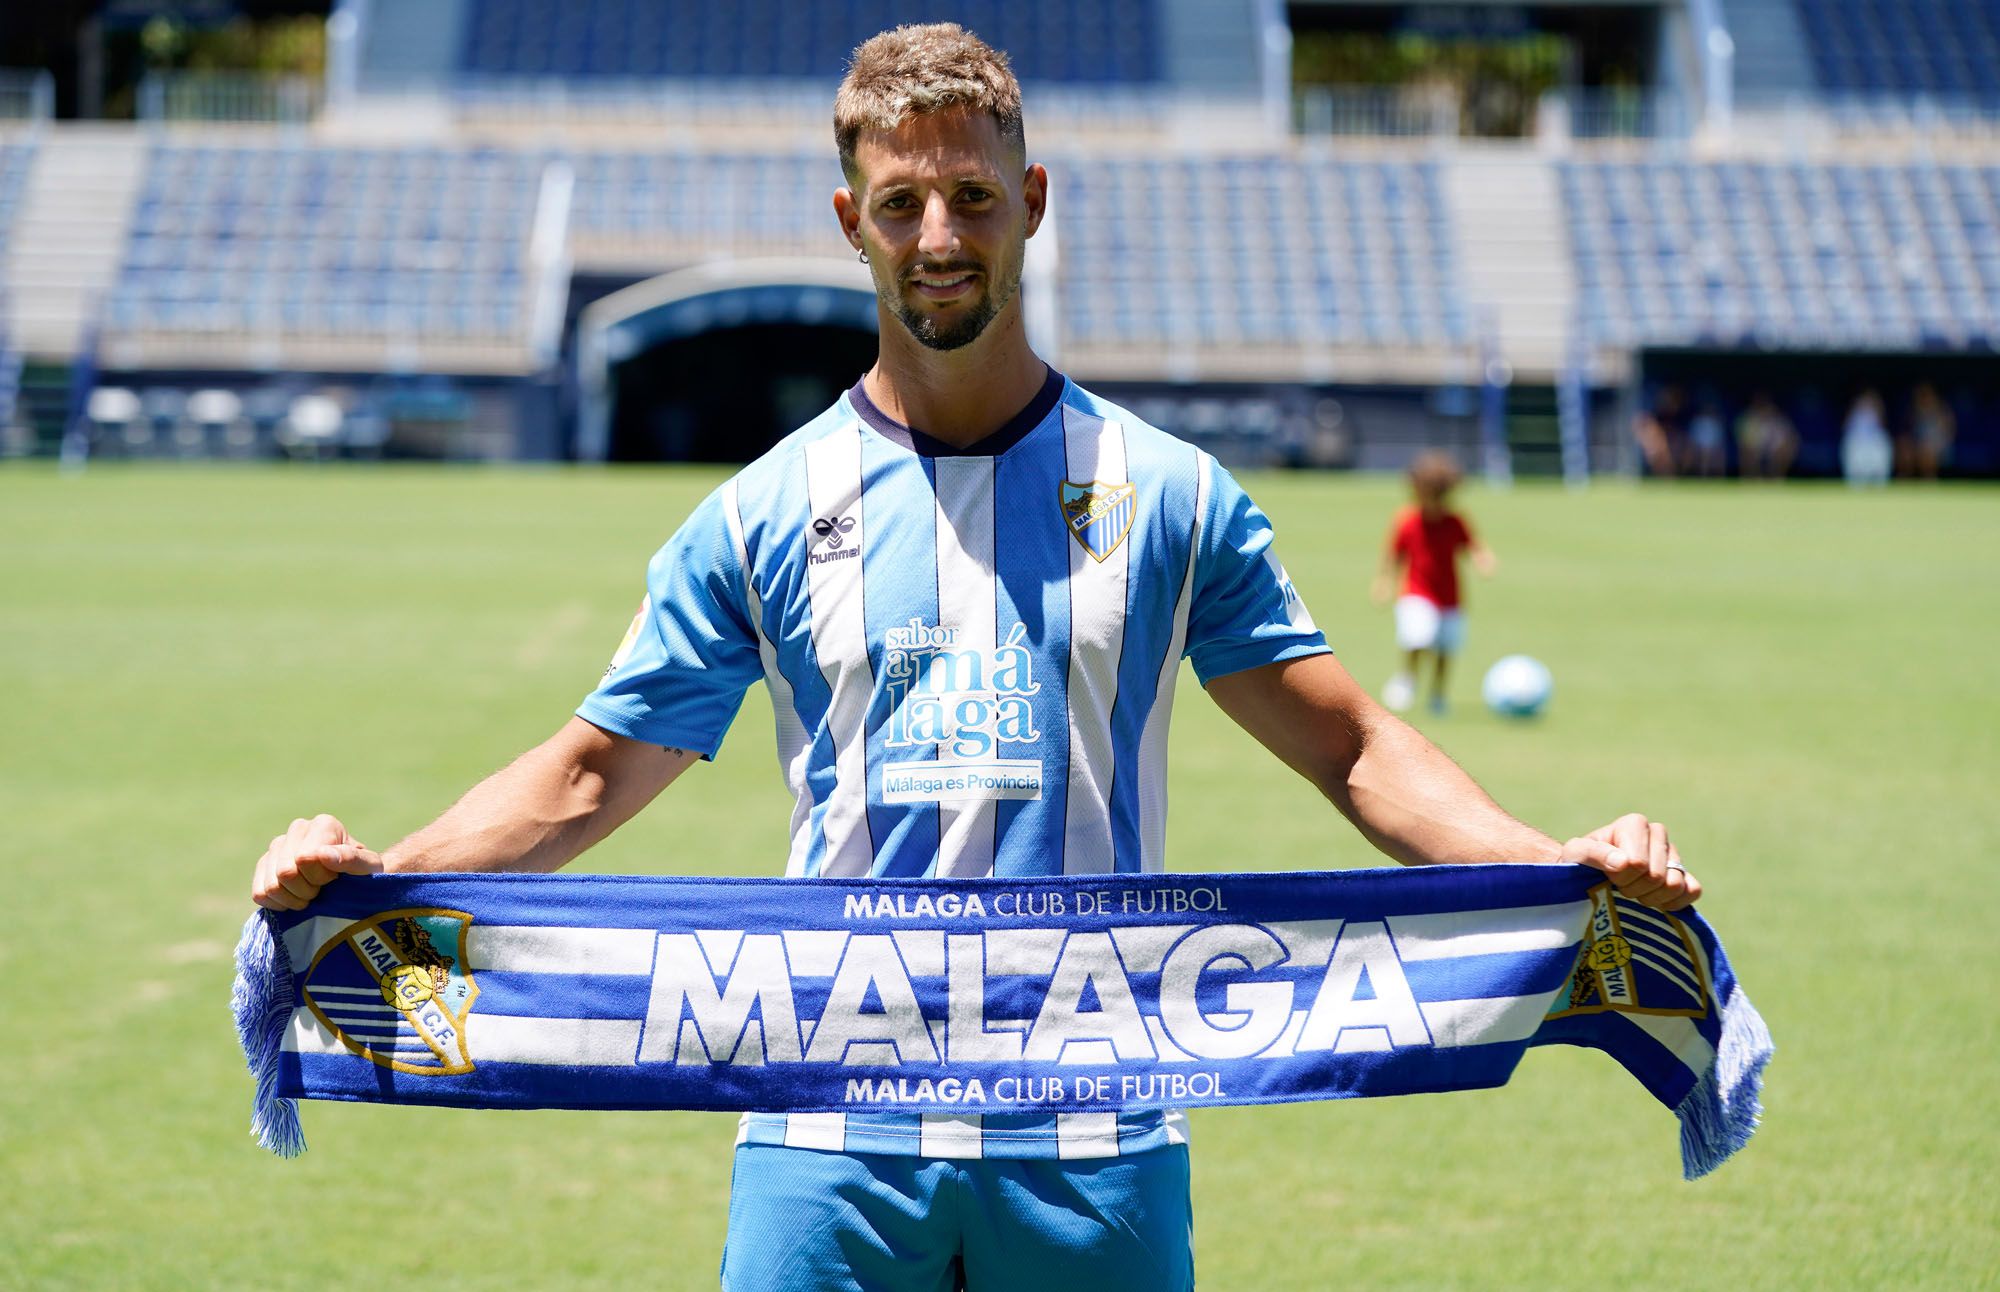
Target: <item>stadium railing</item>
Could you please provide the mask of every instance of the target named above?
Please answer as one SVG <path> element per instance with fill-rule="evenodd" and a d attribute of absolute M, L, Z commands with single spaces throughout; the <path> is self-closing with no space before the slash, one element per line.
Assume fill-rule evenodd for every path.
<path fill-rule="evenodd" d="M 1670 88 L 1575 88 L 1554 92 L 1545 103 L 1543 120 L 1549 121 L 1551 112 L 1561 112 L 1566 119 L 1569 137 L 1581 139 L 1632 138 L 1653 139 L 1683 139 L 1692 134 L 1697 123 L 1696 114 L 1686 95 Z"/>
<path fill-rule="evenodd" d="M 317 117 L 325 101 L 324 83 L 308 77 L 219 72 L 169 72 L 147 74 L 138 87 L 136 108 L 139 119 L 151 123 L 178 122 L 248 122 L 282 124 L 305 124 Z"/>
<path fill-rule="evenodd" d="M 1456 137 L 1460 130 L 1460 105 L 1456 93 L 1434 87 L 1399 87 L 1316 85 L 1294 90 L 1293 128 L 1302 135 L 1386 137 Z"/>
<path fill-rule="evenodd" d="M 1537 102 L 1494 113 L 1491 121 L 1456 88 L 1437 86 L 1314 85 L 1294 90 L 1292 129 L 1304 136 L 1449 139 L 1509 134 L 1555 142 L 1576 138 L 1686 138 L 1694 128 L 1695 116 L 1687 96 L 1676 90 L 1659 88 L 1573 87 L 1550 91 Z"/>

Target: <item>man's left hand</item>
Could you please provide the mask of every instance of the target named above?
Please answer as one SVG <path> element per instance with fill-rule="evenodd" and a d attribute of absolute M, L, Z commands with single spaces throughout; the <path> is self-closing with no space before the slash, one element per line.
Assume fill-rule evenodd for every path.
<path fill-rule="evenodd" d="M 1565 843 L 1560 860 L 1583 864 L 1603 871 L 1620 894 L 1654 909 L 1671 912 L 1688 908 L 1700 898 L 1702 889 L 1698 880 L 1686 871 L 1664 825 L 1632 812 L 1605 826 Z"/>

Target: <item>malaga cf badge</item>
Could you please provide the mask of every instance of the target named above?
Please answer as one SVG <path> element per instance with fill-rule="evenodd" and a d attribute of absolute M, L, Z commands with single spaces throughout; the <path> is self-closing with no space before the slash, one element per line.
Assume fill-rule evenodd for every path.
<path fill-rule="evenodd" d="M 465 1022 L 477 989 L 465 961 L 465 933 L 472 917 L 467 913 L 434 908 L 391 911 L 348 926 L 324 945 L 307 971 L 304 992 L 306 1006 L 349 1050 L 395 1071 L 423 1075 L 453 1075 L 473 1070 L 466 1043 Z"/>
<path fill-rule="evenodd" d="M 1060 485 L 1062 514 L 1072 535 L 1095 560 L 1102 562 L 1115 551 L 1130 530 L 1136 510 L 1136 488 L 1131 482 L 1109 483 L 1096 481 L 1080 484 L 1064 480 Z"/>

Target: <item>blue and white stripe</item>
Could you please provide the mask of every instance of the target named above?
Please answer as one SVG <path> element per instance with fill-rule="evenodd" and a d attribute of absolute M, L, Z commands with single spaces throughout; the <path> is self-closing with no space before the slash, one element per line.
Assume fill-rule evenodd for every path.
<path fill-rule="evenodd" d="M 724 728 L 692 730 L 647 706 L 686 711 L 689 691 L 702 697 L 702 712 L 733 713 L 743 685 L 761 674 L 773 698 L 779 766 L 795 801 L 786 873 L 797 878 L 1034 876 L 1163 870 L 1167 740 L 1175 683 L 1206 588 L 1229 586 L 1204 617 L 1204 643 L 1227 637 L 1232 669 L 1326 649 L 1316 630 L 1295 627 L 1262 558 L 1269 532 L 1214 460 L 1070 384 L 1048 416 L 998 455 L 929 456 L 872 428 L 848 397 L 727 483 L 655 560 L 648 600 L 673 627 L 646 633 L 579 713 L 609 730 L 714 752 Z M 889 801 L 882 776 L 904 761 L 942 769 L 956 760 L 947 745 L 890 747 L 886 634 L 913 623 L 954 631 L 957 648 L 991 655 L 1009 641 L 1026 645 L 1034 661 L 1033 740 L 999 740 L 992 761 L 1039 769 L 1040 793 Z M 1181 1134 L 1154 1113 L 1119 1124 L 1035 1118 L 937 1122 L 867 1132 L 953 1150 L 1081 1152 L 1080 1145 L 1150 1146 Z M 1062 508 L 1064 484 L 1133 485 L 1132 495 L 1096 523 L 1125 535 L 1100 558 L 1072 533 Z M 854 1137 L 832 1114 L 796 1127 L 778 1117 L 777 1139 Z M 838 548 L 814 522 L 838 524 Z"/>
<path fill-rule="evenodd" d="M 1162 1107 L 1374 1096 L 1501 1085 L 1530 1045 L 1573 1044 L 1608 1052 L 1681 1119 L 1684 1165 L 1691 1177 L 1713 1169 L 1752 1134 L 1770 1038 L 1699 915 L 1662 916 L 1615 897 L 1601 877 L 1580 867 L 1500 865 L 1323 874 L 928 879 L 904 883 L 492 876 L 374 876 L 342 881 L 305 917 L 267 914 L 251 921 L 238 957 L 238 1019 L 262 1095 L 504 1107 L 789 1109 L 746 1118 L 744 1139 L 861 1152 L 1090 1158 L 1172 1142 L 1185 1131 Z M 448 959 L 422 961 L 451 979 L 417 1015 L 466 1061 L 448 1068 L 427 1058 L 419 1036 L 369 996 L 375 973 L 402 970 L 380 929 L 406 916 L 429 921 Z M 1021 924 L 999 904 L 1006 896 L 1033 896 L 1064 916 Z M 1657 965 L 1639 967 L 1609 923 L 1638 929 Z M 981 1119 L 965 1115 L 960 1096 L 1031 1111 Z M 935 917 L 870 909 L 921 900 Z M 1102 1094 L 1062 1078 L 1109 1073 Z M 1696 983 L 1700 998 L 1679 1011 L 1680 980 Z M 1079 1008 L 1083 984 L 1094 980 L 1099 1006 Z M 846 1114 L 857 1103 L 907 1112 Z M 978 1078 L 992 1097 L 956 1090 Z M 988 995 L 986 979 L 1017 979 Z"/>

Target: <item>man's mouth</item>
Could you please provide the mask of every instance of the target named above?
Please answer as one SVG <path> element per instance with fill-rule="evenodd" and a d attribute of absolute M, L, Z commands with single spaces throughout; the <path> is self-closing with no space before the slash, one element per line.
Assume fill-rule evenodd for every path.
<path fill-rule="evenodd" d="M 936 270 L 925 269 L 912 272 L 909 281 L 915 291 L 926 299 L 939 302 L 956 300 L 970 293 L 978 272 L 964 267 Z"/>

